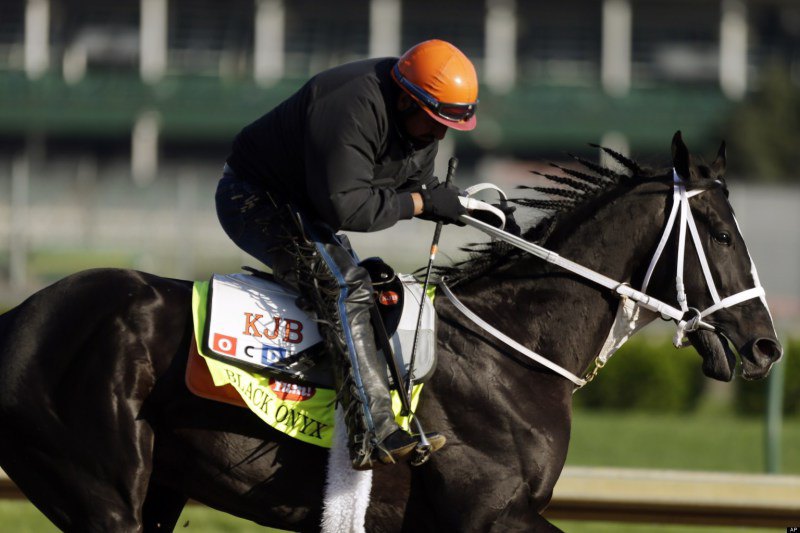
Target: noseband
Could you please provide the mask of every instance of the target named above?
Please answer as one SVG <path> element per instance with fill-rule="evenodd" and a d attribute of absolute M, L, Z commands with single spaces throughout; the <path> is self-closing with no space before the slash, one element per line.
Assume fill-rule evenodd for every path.
<path fill-rule="evenodd" d="M 722 299 L 718 294 L 689 204 L 689 198 L 703 193 L 707 189 L 700 189 L 689 192 L 673 168 L 673 202 L 668 220 L 646 274 L 641 291 L 634 289 L 626 283 L 621 283 L 558 255 L 554 252 L 471 217 L 463 215 L 459 219 L 466 224 L 548 262 L 554 264 L 612 291 L 626 303 L 631 302 L 635 305 L 660 314 L 663 319 L 674 321 L 677 327 L 673 342 L 676 347 L 686 346 L 685 335 L 699 329 L 715 331 L 715 327 L 703 319 L 715 312 L 757 297 L 761 298 L 765 305 L 765 293 L 751 259 L 752 270 L 755 286 Z M 571 381 L 579 388 L 591 381 L 611 354 L 602 354 L 595 359 L 595 368 L 582 379 L 559 365 L 521 345 L 486 322 L 465 306 L 452 292 L 443 278 L 440 283 L 443 292 L 456 308 L 480 327 L 508 346 Z M 679 226 L 676 283 L 677 300 L 679 309 L 646 294 L 648 284 L 675 225 L 677 218 Z M 709 292 L 714 303 L 703 311 L 688 305 L 683 278 L 687 227 L 697 252 Z"/>

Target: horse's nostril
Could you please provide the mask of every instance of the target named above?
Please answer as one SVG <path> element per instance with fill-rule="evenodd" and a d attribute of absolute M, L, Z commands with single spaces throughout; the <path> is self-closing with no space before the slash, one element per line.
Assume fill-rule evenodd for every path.
<path fill-rule="evenodd" d="M 782 348 L 778 342 L 772 339 L 764 338 L 760 338 L 754 344 L 755 350 L 761 354 L 769 358 L 769 360 L 775 362 L 782 356 Z"/>

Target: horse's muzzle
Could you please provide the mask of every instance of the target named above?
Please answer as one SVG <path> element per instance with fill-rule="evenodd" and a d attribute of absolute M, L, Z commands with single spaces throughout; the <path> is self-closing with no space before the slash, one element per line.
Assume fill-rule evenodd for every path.
<path fill-rule="evenodd" d="M 746 349 L 741 352 L 742 360 L 742 377 L 749 380 L 761 379 L 767 376 L 773 364 L 779 361 L 783 353 L 783 349 L 779 342 L 775 339 L 769 338 L 759 338 L 752 342 Z"/>

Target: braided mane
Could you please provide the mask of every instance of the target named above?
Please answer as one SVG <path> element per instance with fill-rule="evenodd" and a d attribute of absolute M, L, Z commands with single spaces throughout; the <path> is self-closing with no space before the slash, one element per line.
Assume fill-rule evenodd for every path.
<path fill-rule="evenodd" d="M 530 242 L 542 245 L 558 224 L 564 221 L 579 208 L 599 200 L 601 196 L 626 184 L 636 181 L 671 179 L 671 172 L 659 174 L 650 169 L 641 167 L 634 161 L 611 149 L 591 144 L 610 156 L 621 168 L 621 172 L 572 154 L 567 154 L 581 166 L 577 169 L 551 163 L 550 165 L 560 171 L 561 175 L 530 171 L 550 182 L 555 186 L 519 186 L 517 189 L 535 191 L 539 195 L 534 198 L 515 198 L 510 201 L 520 206 L 550 213 L 522 233 L 522 237 Z M 461 249 L 471 254 L 469 258 L 449 266 L 435 267 L 437 274 L 448 279 L 450 285 L 473 279 L 521 257 L 524 253 L 517 248 L 500 241 L 471 244 Z"/>

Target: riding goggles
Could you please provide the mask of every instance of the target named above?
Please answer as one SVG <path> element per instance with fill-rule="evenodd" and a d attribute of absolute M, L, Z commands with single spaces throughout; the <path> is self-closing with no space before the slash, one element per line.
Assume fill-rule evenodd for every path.
<path fill-rule="evenodd" d="M 479 100 L 473 103 L 446 103 L 440 102 L 426 91 L 403 76 L 399 69 L 398 65 L 394 65 L 393 70 L 394 77 L 402 87 L 426 106 L 430 110 L 438 116 L 446 120 L 454 122 L 465 122 L 472 118 L 476 112 Z"/>

